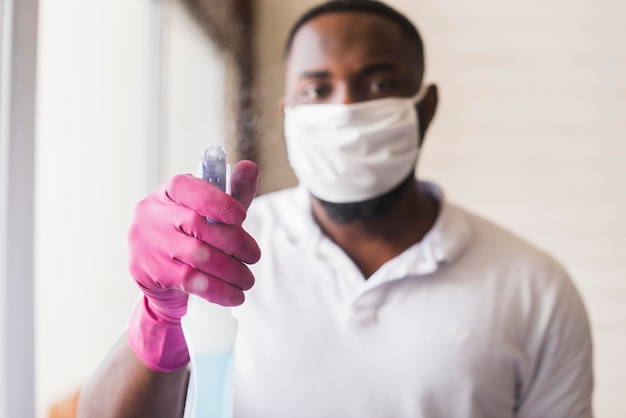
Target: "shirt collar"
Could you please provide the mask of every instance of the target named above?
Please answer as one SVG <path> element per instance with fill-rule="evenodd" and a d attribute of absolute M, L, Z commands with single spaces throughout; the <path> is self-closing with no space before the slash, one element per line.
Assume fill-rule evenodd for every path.
<path fill-rule="evenodd" d="M 433 273 L 443 266 L 454 262 L 463 253 L 470 243 L 472 236 L 471 224 L 464 213 L 452 204 L 448 203 L 442 191 L 436 184 L 428 182 L 417 182 L 416 186 L 435 198 L 439 204 L 439 211 L 436 221 L 421 241 L 413 245 L 396 257 L 385 264 L 367 280 L 372 283 L 411 276 L 420 276 Z M 301 227 L 308 229 L 309 233 L 302 235 L 305 239 L 301 243 L 305 252 L 310 255 L 323 253 L 328 246 L 336 246 L 321 230 L 313 218 L 310 207 L 310 196 L 305 188 L 300 186 L 298 191 L 300 204 L 307 203 L 307 209 L 303 212 L 309 214 Z"/>
<path fill-rule="evenodd" d="M 437 218 L 433 226 L 417 246 L 429 247 L 429 252 L 437 263 L 452 263 L 462 254 L 467 247 L 471 239 L 472 235 L 471 225 L 465 214 L 453 205 L 447 202 L 441 189 L 433 183 L 425 182 L 419 182 L 418 186 L 434 197 L 439 202 L 440 210 Z"/>

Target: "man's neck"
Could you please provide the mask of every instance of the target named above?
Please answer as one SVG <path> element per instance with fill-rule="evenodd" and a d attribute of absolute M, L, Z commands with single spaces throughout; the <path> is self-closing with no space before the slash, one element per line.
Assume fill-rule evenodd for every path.
<path fill-rule="evenodd" d="M 360 269 L 365 278 L 369 277 L 385 263 L 395 257 L 414 244 L 420 241 L 432 227 L 437 217 L 438 211 L 438 204 L 434 198 L 415 186 L 415 183 L 409 183 L 403 191 L 402 196 L 388 212 L 381 216 L 374 219 L 361 219 L 345 224 L 340 224 L 329 217 L 324 208 L 317 199 L 312 198 L 312 208 L 315 219 L 323 230 L 353 261 Z"/>

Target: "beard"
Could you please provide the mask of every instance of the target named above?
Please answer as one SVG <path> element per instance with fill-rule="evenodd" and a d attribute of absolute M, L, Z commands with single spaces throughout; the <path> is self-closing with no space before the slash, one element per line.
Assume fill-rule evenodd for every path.
<path fill-rule="evenodd" d="M 316 198 L 324 209 L 328 217 L 335 222 L 341 225 L 345 225 L 360 220 L 374 220 L 382 217 L 388 213 L 398 203 L 406 188 L 414 183 L 415 179 L 415 171 L 412 171 L 400 184 L 388 192 L 380 196 L 365 201 L 344 203 L 335 203 Z"/>

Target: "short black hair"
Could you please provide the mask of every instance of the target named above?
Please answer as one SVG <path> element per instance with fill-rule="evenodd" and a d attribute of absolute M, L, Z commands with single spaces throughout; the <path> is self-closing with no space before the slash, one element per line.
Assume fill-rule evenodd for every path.
<path fill-rule="evenodd" d="M 415 44 L 417 52 L 422 63 L 424 63 L 424 49 L 422 39 L 415 25 L 405 16 L 391 7 L 377 0 L 330 0 L 313 7 L 303 14 L 293 25 L 289 32 L 286 42 L 283 56 L 288 57 L 296 34 L 303 25 L 316 17 L 324 14 L 338 12 L 349 12 L 351 11 L 369 13 L 384 17 L 396 23 L 411 42 Z"/>

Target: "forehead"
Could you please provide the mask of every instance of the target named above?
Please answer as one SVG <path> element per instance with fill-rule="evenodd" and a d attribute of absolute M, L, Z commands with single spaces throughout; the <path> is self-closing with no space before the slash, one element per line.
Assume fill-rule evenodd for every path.
<path fill-rule="evenodd" d="M 362 12 L 332 12 L 315 17 L 300 28 L 294 37 L 292 45 L 286 62 L 288 74 L 299 73 L 303 71 L 324 70 L 334 66 L 353 66 L 357 67 L 379 61 L 390 62 L 398 66 L 410 68 L 421 67 L 418 56 L 416 46 L 412 44 L 397 23 L 385 17 L 370 13 Z"/>

